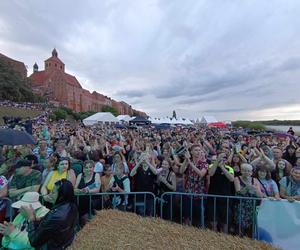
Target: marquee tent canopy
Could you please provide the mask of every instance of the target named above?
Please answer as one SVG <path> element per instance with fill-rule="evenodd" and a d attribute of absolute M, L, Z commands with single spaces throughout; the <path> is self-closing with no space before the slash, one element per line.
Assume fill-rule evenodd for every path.
<path fill-rule="evenodd" d="M 179 118 L 178 119 L 166 117 L 167 118 L 149 118 L 150 121 L 154 124 L 162 124 L 179 125 L 193 125 L 193 124 L 189 119 Z"/>
<path fill-rule="evenodd" d="M 151 121 L 147 119 L 146 118 L 141 116 L 138 116 L 128 122 L 131 124 L 142 125 L 147 125 L 151 124 Z"/>
<path fill-rule="evenodd" d="M 209 123 L 208 125 L 209 127 L 222 128 L 227 128 L 227 125 L 223 122 L 215 122 L 213 123 Z"/>
<path fill-rule="evenodd" d="M 203 116 L 201 119 L 200 123 L 208 124 L 211 123 L 215 123 L 219 121 L 213 116 Z"/>
<path fill-rule="evenodd" d="M 84 125 L 89 126 L 99 123 L 107 123 L 105 122 L 112 123 L 116 123 L 120 121 L 111 113 L 109 112 L 99 112 L 83 120 Z"/>
<path fill-rule="evenodd" d="M 116 117 L 118 118 L 117 119 L 120 121 L 128 122 L 133 119 L 134 118 L 132 118 L 128 115 L 120 115 Z"/>

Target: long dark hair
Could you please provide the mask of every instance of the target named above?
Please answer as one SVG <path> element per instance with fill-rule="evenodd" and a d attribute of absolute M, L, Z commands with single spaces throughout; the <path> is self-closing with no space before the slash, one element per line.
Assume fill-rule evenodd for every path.
<path fill-rule="evenodd" d="M 292 164 L 292 166 L 294 166 L 297 160 L 296 155 L 296 148 L 292 145 L 288 145 L 286 148 L 282 158 L 286 160 Z M 290 148 L 294 149 L 294 152 L 291 156 L 290 153 L 288 152 Z"/>
<path fill-rule="evenodd" d="M 74 189 L 72 183 L 69 181 L 65 179 L 64 179 L 57 181 L 54 185 L 58 187 L 58 196 L 56 201 L 55 204 L 56 205 L 63 203 L 74 203 L 75 201 Z"/>
<path fill-rule="evenodd" d="M 57 170 L 60 163 L 61 162 L 66 160 L 67 162 L 68 160 L 68 169 L 69 171 L 71 167 L 70 158 L 66 157 L 60 157 L 56 163 L 55 167 L 54 165 L 54 170 Z"/>

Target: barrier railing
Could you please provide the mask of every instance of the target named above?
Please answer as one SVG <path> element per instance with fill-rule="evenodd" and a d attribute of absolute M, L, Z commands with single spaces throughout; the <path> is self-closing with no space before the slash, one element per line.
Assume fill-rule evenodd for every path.
<path fill-rule="evenodd" d="M 91 217 L 93 213 L 93 209 L 97 209 L 110 208 L 133 212 L 145 216 L 158 216 L 164 219 L 182 224 L 186 224 L 204 228 L 210 228 L 216 231 L 218 226 L 222 228 L 220 230 L 226 233 L 230 232 L 240 235 L 246 235 L 253 238 L 257 238 L 256 218 L 257 208 L 261 200 L 260 198 L 250 197 L 229 196 L 202 194 L 187 193 L 169 192 L 165 193 L 159 198 L 150 192 L 132 192 L 128 193 L 107 193 L 85 194 L 76 194 L 77 198 L 77 203 L 79 207 L 86 207 L 85 211 Z"/>
<path fill-rule="evenodd" d="M 91 217 L 93 213 L 93 209 L 99 210 L 104 208 L 121 209 L 119 210 L 134 212 L 141 215 L 146 216 L 156 216 L 156 198 L 154 194 L 150 192 L 138 192 L 118 193 L 110 192 L 108 193 L 82 194 L 76 194 L 77 203 L 79 208 L 83 208 L 81 212 L 84 213 L 85 211 L 88 212 L 89 217 Z"/>
<path fill-rule="evenodd" d="M 240 235 L 246 235 L 255 238 L 257 237 L 256 218 L 257 208 L 261 200 L 260 198 L 252 197 L 226 196 L 219 195 L 197 194 L 189 193 L 167 192 L 162 195 L 160 201 L 160 217 L 165 219 L 183 224 L 183 223 L 204 228 L 209 227 L 214 230 L 216 230 L 218 226 L 221 227 L 223 232 L 229 232 L 236 233 Z"/>
<path fill-rule="evenodd" d="M 256 218 L 257 212 L 257 208 L 261 200 L 260 198 L 250 197 L 228 196 L 202 194 L 171 192 L 166 192 L 159 198 L 150 192 L 130 192 L 128 193 L 106 193 L 84 194 L 76 194 L 77 203 L 79 208 L 82 213 L 87 213 L 89 217 L 92 217 L 94 209 L 98 210 L 107 208 L 118 209 L 133 212 L 143 216 L 158 216 L 164 219 L 183 224 L 193 225 L 198 227 L 205 228 L 209 227 L 214 230 L 221 226 L 223 232 L 234 232 L 240 235 L 247 235 L 253 238 L 257 238 Z M 6 209 L 11 222 L 13 215 L 13 210 L 11 206 L 12 202 L 9 198 L 2 198 L 6 203 Z"/>

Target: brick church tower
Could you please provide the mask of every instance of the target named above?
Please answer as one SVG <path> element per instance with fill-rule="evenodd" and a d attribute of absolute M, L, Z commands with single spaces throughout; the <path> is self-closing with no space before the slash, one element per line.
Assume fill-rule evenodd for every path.
<path fill-rule="evenodd" d="M 51 57 L 46 60 L 45 61 L 45 70 L 50 72 L 51 71 L 55 70 L 59 70 L 63 72 L 65 72 L 65 64 L 58 58 L 58 54 L 55 48 L 54 48 L 52 52 L 52 57 Z"/>

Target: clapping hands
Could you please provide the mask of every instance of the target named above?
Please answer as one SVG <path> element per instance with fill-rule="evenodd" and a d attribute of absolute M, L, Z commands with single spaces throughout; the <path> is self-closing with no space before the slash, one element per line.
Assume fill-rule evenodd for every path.
<path fill-rule="evenodd" d="M 15 228 L 13 224 L 11 223 L 9 223 L 5 221 L 4 224 L 0 224 L 0 234 L 5 235 L 3 236 L 7 236 L 9 235 L 13 232 Z"/>

